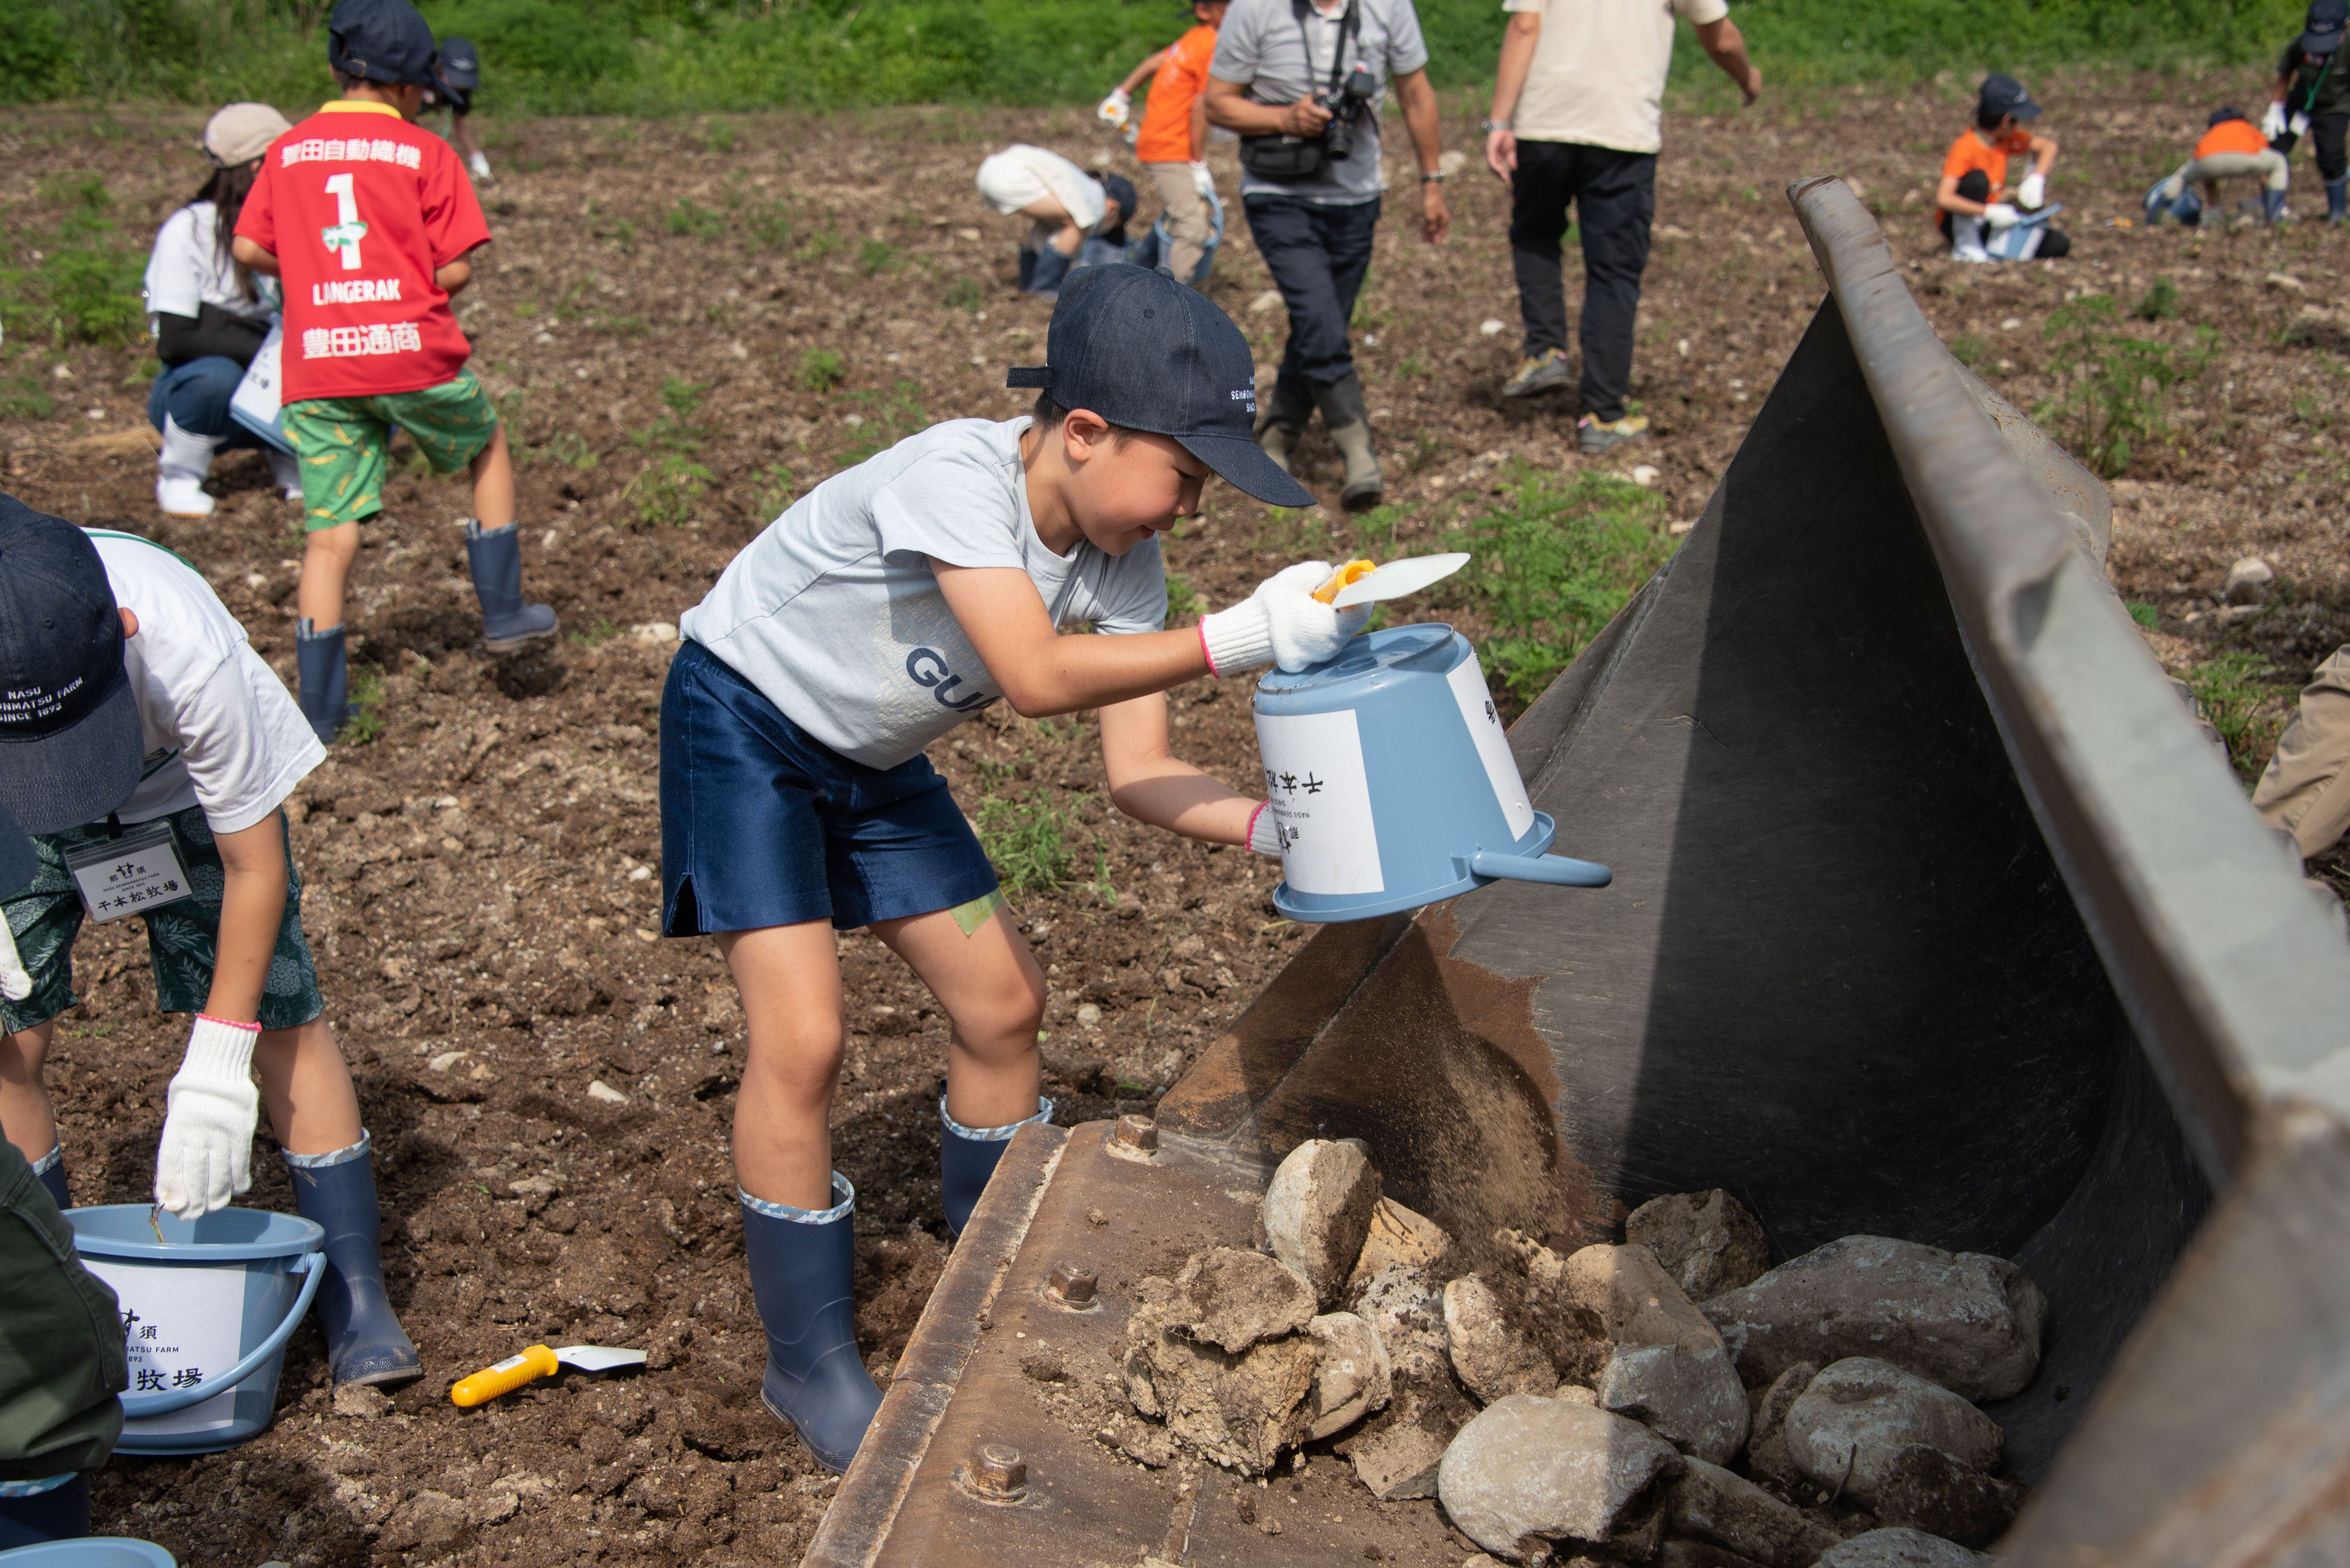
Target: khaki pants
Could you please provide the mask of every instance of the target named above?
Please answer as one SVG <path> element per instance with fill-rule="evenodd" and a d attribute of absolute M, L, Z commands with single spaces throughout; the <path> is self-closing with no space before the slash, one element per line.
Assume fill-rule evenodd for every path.
<path fill-rule="evenodd" d="M 2272 150 L 2257 153 L 2216 153 L 2199 160 L 2192 160 L 2172 173 L 2160 186 L 2165 201 L 2176 201 L 2189 185 L 2238 177 L 2259 177 L 2266 190 L 2281 192 L 2288 188 L 2289 171 L 2285 156 Z"/>
<path fill-rule="evenodd" d="M 1195 187 L 1190 164 L 1182 162 L 1154 162 L 1144 165 L 1155 182 L 1164 205 L 1168 229 L 1174 242 L 1168 265 L 1177 278 L 1189 281 L 1202 256 L 1212 233 L 1212 216 L 1208 204 Z"/>
<path fill-rule="evenodd" d="M 2302 694 L 2296 716 L 2281 736 L 2276 752 L 2256 787 L 2251 805 L 2267 822 L 2292 834 L 2304 857 L 2314 857 L 2336 844 L 2350 828 L 2350 647 L 2342 648 L 2318 667 Z"/>

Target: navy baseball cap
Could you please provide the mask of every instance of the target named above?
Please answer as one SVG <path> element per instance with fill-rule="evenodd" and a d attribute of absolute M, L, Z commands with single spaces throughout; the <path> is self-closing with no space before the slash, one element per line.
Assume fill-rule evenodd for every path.
<path fill-rule="evenodd" d="M 1170 437 L 1235 487 L 1266 504 L 1297 508 L 1314 504 L 1313 495 L 1269 458 L 1254 441 L 1254 363 L 1245 337 L 1219 307 L 1162 270 L 1118 263 L 1077 269 L 1062 288 L 1047 331 L 1047 366 L 1011 369 L 1007 387 L 1040 389 L 1063 410 L 1089 410 L 1114 426 Z"/>
<path fill-rule="evenodd" d="M 123 631 L 111 586 L 93 544 L 80 529 L 0 493 L 0 805 L 27 834 L 48 834 L 104 818 L 130 796 L 140 779 L 144 749 L 140 722 L 124 663 Z"/>
<path fill-rule="evenodd" d="M 2314 0 L 2307 9 L 2304 32 L 2298 41 L 2298 47 L 2306 54 L 2322 55 L 2336 52 L 2344 42 L 2346 26 L 2350 26 L 2350 0 Z"/>
<path fill-rule="evenodd" d="M 438 73 L 442 83 L 465 94 L 478 89 L 480 83 L 479 54 L 474 46 L 462 37 L 452 36 L 441 42 L 438 59 Z"/>
<path fill-rule="evenodd" d="M 2021 83 L 2012 77 L 2001 74 L 1994 74 L 1985 78 L 1980 89 L 1979 100 L 1981 110 L 1991 114 L 2012 115 L 2020 121 L 2028 121 L 2039 118 L 2043 108 L 2033 99 Z"/>
<path fill-rule="evenodd" d="M 435 41 L 428 25 L 409 0 L 339 0 L 329 19 L 328 64 L 338 74 L 388 85 L 434 86 Z"/>

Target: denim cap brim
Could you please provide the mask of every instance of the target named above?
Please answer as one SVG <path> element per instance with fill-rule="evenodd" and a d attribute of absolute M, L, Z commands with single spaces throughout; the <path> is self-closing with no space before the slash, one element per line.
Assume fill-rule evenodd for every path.
<path fill-rule="evenodd" d="M 70 728 L 39 739 L 0 743 L 0 805 L 26 834 L 38 835 L 59 832 L 104 818 L 130 796 L 142 776 L 144 748 L 141 723 L 127 671 L 100 703 Z"/>
<path fill-rule="evenodd" d="M 1171 437 L 1221 477 L 1251 496 L 1268 504 L 1292 508 L 1310 507 L 1315 504 L 1313 494 L 1271 459 L 1253 439 L 1211 435 L 1191 434 Z"/>

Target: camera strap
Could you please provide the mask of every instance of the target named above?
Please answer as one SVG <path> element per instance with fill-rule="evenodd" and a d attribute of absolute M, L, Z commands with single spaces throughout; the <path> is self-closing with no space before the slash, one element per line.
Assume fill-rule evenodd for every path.
<path fill-rule="evenodd" d="M 1335 99 L 1344 78 L 1348 43 L 1357 29 L 1358 0 L 1350 0 L 1342 17 L 1326 90 Z M 1309 88 L 1315 75 L 1310 32 L 1306 26 L 1310 0 L 1292 0 L 1293 12 L 1300 35 Z"/>

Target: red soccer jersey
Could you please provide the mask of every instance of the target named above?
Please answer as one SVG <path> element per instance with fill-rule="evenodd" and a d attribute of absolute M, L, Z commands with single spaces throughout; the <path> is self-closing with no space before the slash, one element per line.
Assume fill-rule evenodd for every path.
<path fill-rule="evenodd" d="M 284 400 L 380 395 L 421 389 L 448 381 L 462 370 L 471 351 L 434 273 L 492 238 L 457 154 L 443 140 L 408 123 L 387 105 L 345 99 L 329 103 L 270 146 L 235 228 L 276 256 L 282 268 L 285 303 Z"/>

